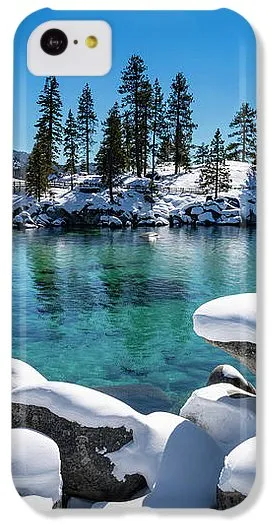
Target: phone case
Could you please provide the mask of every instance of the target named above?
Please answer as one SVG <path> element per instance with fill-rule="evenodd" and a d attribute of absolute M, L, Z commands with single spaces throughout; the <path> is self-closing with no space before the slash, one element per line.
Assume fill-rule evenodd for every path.
<path fill-rule="evenodd" d="M 12 478 L 19 494 L 37 509 L 68 508 L 114 509 L 163 508 L 201 508 L 226 509 L 241 503 L 249 493 L 255 478 L 256 268 L 256 163 L 255 36 L 249 24 L 241 15 L 226 9 L 209 11 L 55 11 L 47 9 L 32 14 L 20 25 L 15 38 L 14 73 L 13 238 Z M 112 28 L 113 59 L 110 73 L 99 77 L 35 76 L 27 69 L 27 41 L 32 31 L 41 23 L 52 21 L 54 30 L 62 20 L 106 20 Z M 97 37 L 91 34 L 85 44 L 93 49 L 97 44 Z M 45 44 L 58 47 L 54 39 Z"/>

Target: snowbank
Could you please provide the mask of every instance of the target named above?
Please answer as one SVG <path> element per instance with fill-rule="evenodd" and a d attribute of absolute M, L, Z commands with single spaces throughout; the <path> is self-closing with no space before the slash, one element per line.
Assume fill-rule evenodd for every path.
<path fill-rule="evenodd" d="M 32 385 L 42 384 L 48 381 L 46 378 L 36 370 L 28 364 L 18 359 L 12 358 L 12 390 L 20 387 Z"/>
<path fill-rule="evenodd" d="M 21 428 L 12 430 L 12 474 L 14 483 L 17 490 L 21 496 L 29 496 L 34 495 L 46 498 L 51 498 L 53 503 L 57 502 L 61 499 L 62 493 L 62 481 L 60 471 L 60 457 L 58 447 L 51 439 L 37 432 L 27 429 Z"/>
<path fill-rule="evenodd" d="M 46 408 L 56 415 L 69 421 L 76 422 L 85 427 L 90 427 L 94 428 L 105 427 L 116 429 L 123 427 L 132 434 L 132 440 L 117 451 L 110 452 L 104 451 L 99 453 L 110 459 L 113 464 L 113 474 L 119 481 L 124 480 L 126 474 L 139 474 L 145 477 L 148 486 L 152 487 L 155 482 L 160 460 L 167 441 L 174 428 L 183 421 L 180 416 L 168 413 L 157 412 L 146 416 L 137 412 L 121 401 L 98 391 L 74 384 L 48 381 L 45 385 L 28 386 L 20 388 L 14 390 L 12 396 L 13 403 L 42 407 Z"/>
<path fill-rule="evenodd" d="M 256 396 L 240 389 L 230 384 L 220 383 L 195 390 L 180 411 L 180 415 L 194 422 L 208 433 L 218 444 L 226 454 L 241 442 L 255 435 L 256 427 Z"/>
<path fill-rule="evenodd" d="M 208 340 L 213 341 L 227 342 L 234 341 L 247 341 L 252 343 L 256 343 L 256 294 L 250 293 L 222 297 L 203 304 L 197 309 L 193 315 L 193 327 L 196 334 Z"/>
<path fill-rule="evenodd" d="M 256 471 L 256 437 L 253 437 L 240 444 L 235 448 L 225 457 L 224 464 L 219 480 L 218 487 L 224 492 L 232 492 L 236 491 L 243 495 L 247 496 L 252 488 L 255 479 Z"/>

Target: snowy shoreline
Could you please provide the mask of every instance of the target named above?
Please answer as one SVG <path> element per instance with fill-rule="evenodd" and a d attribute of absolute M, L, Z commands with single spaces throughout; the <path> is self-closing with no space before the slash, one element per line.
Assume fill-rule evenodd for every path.
<path fill-rule="evenodd" d="M 124 177 L 124 186 L 117 188 L 113 203 L 110 202 L 108 190 L 103 189 L 95 193 L 87 191 L 90 185 L 84 183 L 72 190 L 64 192 L 58 190 L 51 198 L 43 199 L 38 203 L 33 198 L 22 195 L 14 196 L 13 205 L 13 226 L 20 230 L 43 228 L 72 227 L 79 226 L 122 228 L 151 227 L 155 228 L 168 226 L 173 227 L 180 227 L 186 225 L 201 226 L 208 226 L 212 225 L 223 226 L 227 225 L 238 226 L 256 225 L 256 189 L 249 186 L 247 182 L 249 175 L 249 164 L 230 161 L 231 177 L 239 187 L 221 195 L 215 199 L 210 195 L 197 195 L 197 189 L 199 168 L 194 168 L 190 174 L 185 174 L 176 178 L 166 174 L 167 166 L 160 173 L 160 181 L 153 195 L 151 191 L 151 180 L 147 178 Z M 190 187 L 188 191 L 184 190 L 183 185 Z"/>

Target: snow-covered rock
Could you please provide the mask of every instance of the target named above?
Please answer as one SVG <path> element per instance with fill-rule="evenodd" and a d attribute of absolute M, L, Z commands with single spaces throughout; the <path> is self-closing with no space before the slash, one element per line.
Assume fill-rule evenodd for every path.
<path fill-rule="evenodd" d="M 195 390 L 180 411 L 181 416 L 191 420 L 206 431 L 218 444 L 226 454 L 241 442 L 255 435 L 256 427 L 256 396 L 240 389 L 230 384 L 220 383 Z"/>
<path fill-rule="evenodd" d="M 53 220 L 52 224 L 51 225 L 55 227 L 59 227 L 64 226 L 66 225 L 66 221 L 64 219 L 60 218 Z"/>
<path fill-rule="evenodd" d="M 12 390 L 19 387 L 26 386 L 43 384 L 48 381 L 44 376 L 31 366 L 23 361 L 13 358 L 12 361 Z"/>
<path fill-rule="evenodd" d="M 209 224 L 213 224 L 216 222 L 211 211 L 207 211 L 202 213 L 198 216 L 198 223 L 201 224 L 205 224 L 205 225 Z"/>
<path fill-rule="evenodd" d="M 256 367 L 256 294 L 250 293 L 222 297 L 208 302 L 199 307 L 193 315 L 193 326 L 195 333 L 216 345 L 221 347 L 245 364 L 251 371 L 255 373 Z"/>
<path fill-rule="evenodd" d="M 254 482 L 256 474 L 256 437 L 253 437 L 240 444 L 235 448 L 225 457 L 224 466 L 221 472 L 218 485 L 217 496 L 218 509 L 223 510 L 238 505 L 249 494 Z"/>
<path fill-rule="evenodd" d="M 36 227 L 35 223 L 32 218 L 29 212 L 25 210 L 22 211 L 22 212 L 15 216 L 13 220 L 13 224 L 19 227 L 28 228 L 32 227 L 30 228 Z"/>
<path fill-rule="evenodd" d="M 100 224 L 103 226 L 107 226 L 111 228 L 120 228 L 123 226 L 122 222 L 118 217 L 114 216 L 102 215 L 100 218 Z"/>
<path fill-rule="evenodd" d="M 24 428 L 12 429 L 12 473 L 14 485 L 21 496 L 28 496 L 35 495 L 44 498 L 51 498 L 52 504 L 56 504 L 61 498 L 62 494 L 62 488 L 61 467 L 59 451 L 57 444 L 51 439 L 43 434 Z"/>
<path fill-rule="evenodd" d="M 203 206 L 196 206 L 192 207 L 190 212 L 192 216 L 193 215 L 199 215 L 203 213 L 204 211 L 204 210 Z"/>
<path fill-rule="evenodd" d="M 220 448 L 208 434 L 188 420 L 182 420 L 174 429 L 168 439 L 162 458 L 156 481 L 150 493 L 133 500 L 121 503 L 107 502 L 94 503 L 93 508 L 101 508 L 112 509 L 119 508 L 123 509 L 150 508 L 212 508 L 216 506 L 216 488 L 224 456 Z"/>
<path fill-rule="evenodd" d="M 150 185 L 151 181 L 151 179 L 143 177 L 141 178 L 139 177 L 133 180 L 129 183 L 129 187 L 130 189 L 134 189 L 136 191 L 143 191 L 148 189 Z"/>
<path fill-rule="evenodd" d="M 157 412 L 146 416 L 137 412 L 121 401 L 100 392 L 78 385 L 54 382 L 43 385 L 18 388 L 13 391 L 13 426 L 18 427 L 23 425 L 48 435 L 59 445 L 62 462 L 62 473 L 65 491 L 70 494 L 93 500 L 128 499 L 147 484 L 151 489 L 155 482 L 163 451 L 171 433 L 182 420 L 179 416 L 168 413 Z"/>
<path fill-rule="evenodd" d="M 36 224 L 39 226 L 46 227 L 50 226 L 52 221 L 49 216 L 45 213 L 42 213 L 41 215 L 40 213 L 36 219 Z"/>
<path fill-rule="evenodd" d="M 230 365 L 225 364 L 223 365 L 219 365 L 213 369 L 208 379 L 207 386 L 214 384 L 223 383 L 229 383 L 243 390 L 251 393 L 256 395 L 256 391 L 253 385 L 244 378 L 244 377 L 237 369 Z"/>

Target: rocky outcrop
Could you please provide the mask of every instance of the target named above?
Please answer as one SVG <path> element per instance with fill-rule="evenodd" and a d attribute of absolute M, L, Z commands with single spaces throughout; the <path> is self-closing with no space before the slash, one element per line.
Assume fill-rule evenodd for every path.
<path fill-rule="evenodd" d="M 224 364 L 226 365 L 218 365 L 211 373 L 208 379 L 207 386 L 214 384 L 223 383 L 227 383 L 231 384 L 244 391 L 254 394 L 256 394 L 256 390 L 252 384 L 246 380 L 242 374 L 236 369 L 233 366 Z"/>
<path fill-rule="evenodd" d="M 251 372 L 255 374 L 256 370 L 256 293 L 247 293 L 221 297 L 203 304 L 193 313 L 193 325 L 195 333 L 213 345 L 223 349 L 248 367 Z"/>
<path fill-rule="evenodd" d="M 61 470 L 63 482 L 63 489 L 66 495 L 82 497 L 96 501 L 106 500 L 110 501 L 115 500 L 120 501 L 128 499 L 140 489 L 147 485 L 143 476 L 136 474 L 125 476 L 125 481 L 118 481 L 112 472 L 114 465 L 105 454 L 116 451 L 132 441 L 133 435 L 132 430 L 127 430 L 123 425 L 117 428 L 107 426 L 94 428 L 81 425 L 75 421 L 70 421 L 55 414 L 46 408 L 33 405 L 26 405 L 18 403 L 13 403 L 12 414 L 12 423 L 14 428 L 26 427 L 44 434 L 54 440 L 60 450 L 61 464 Z"/>

